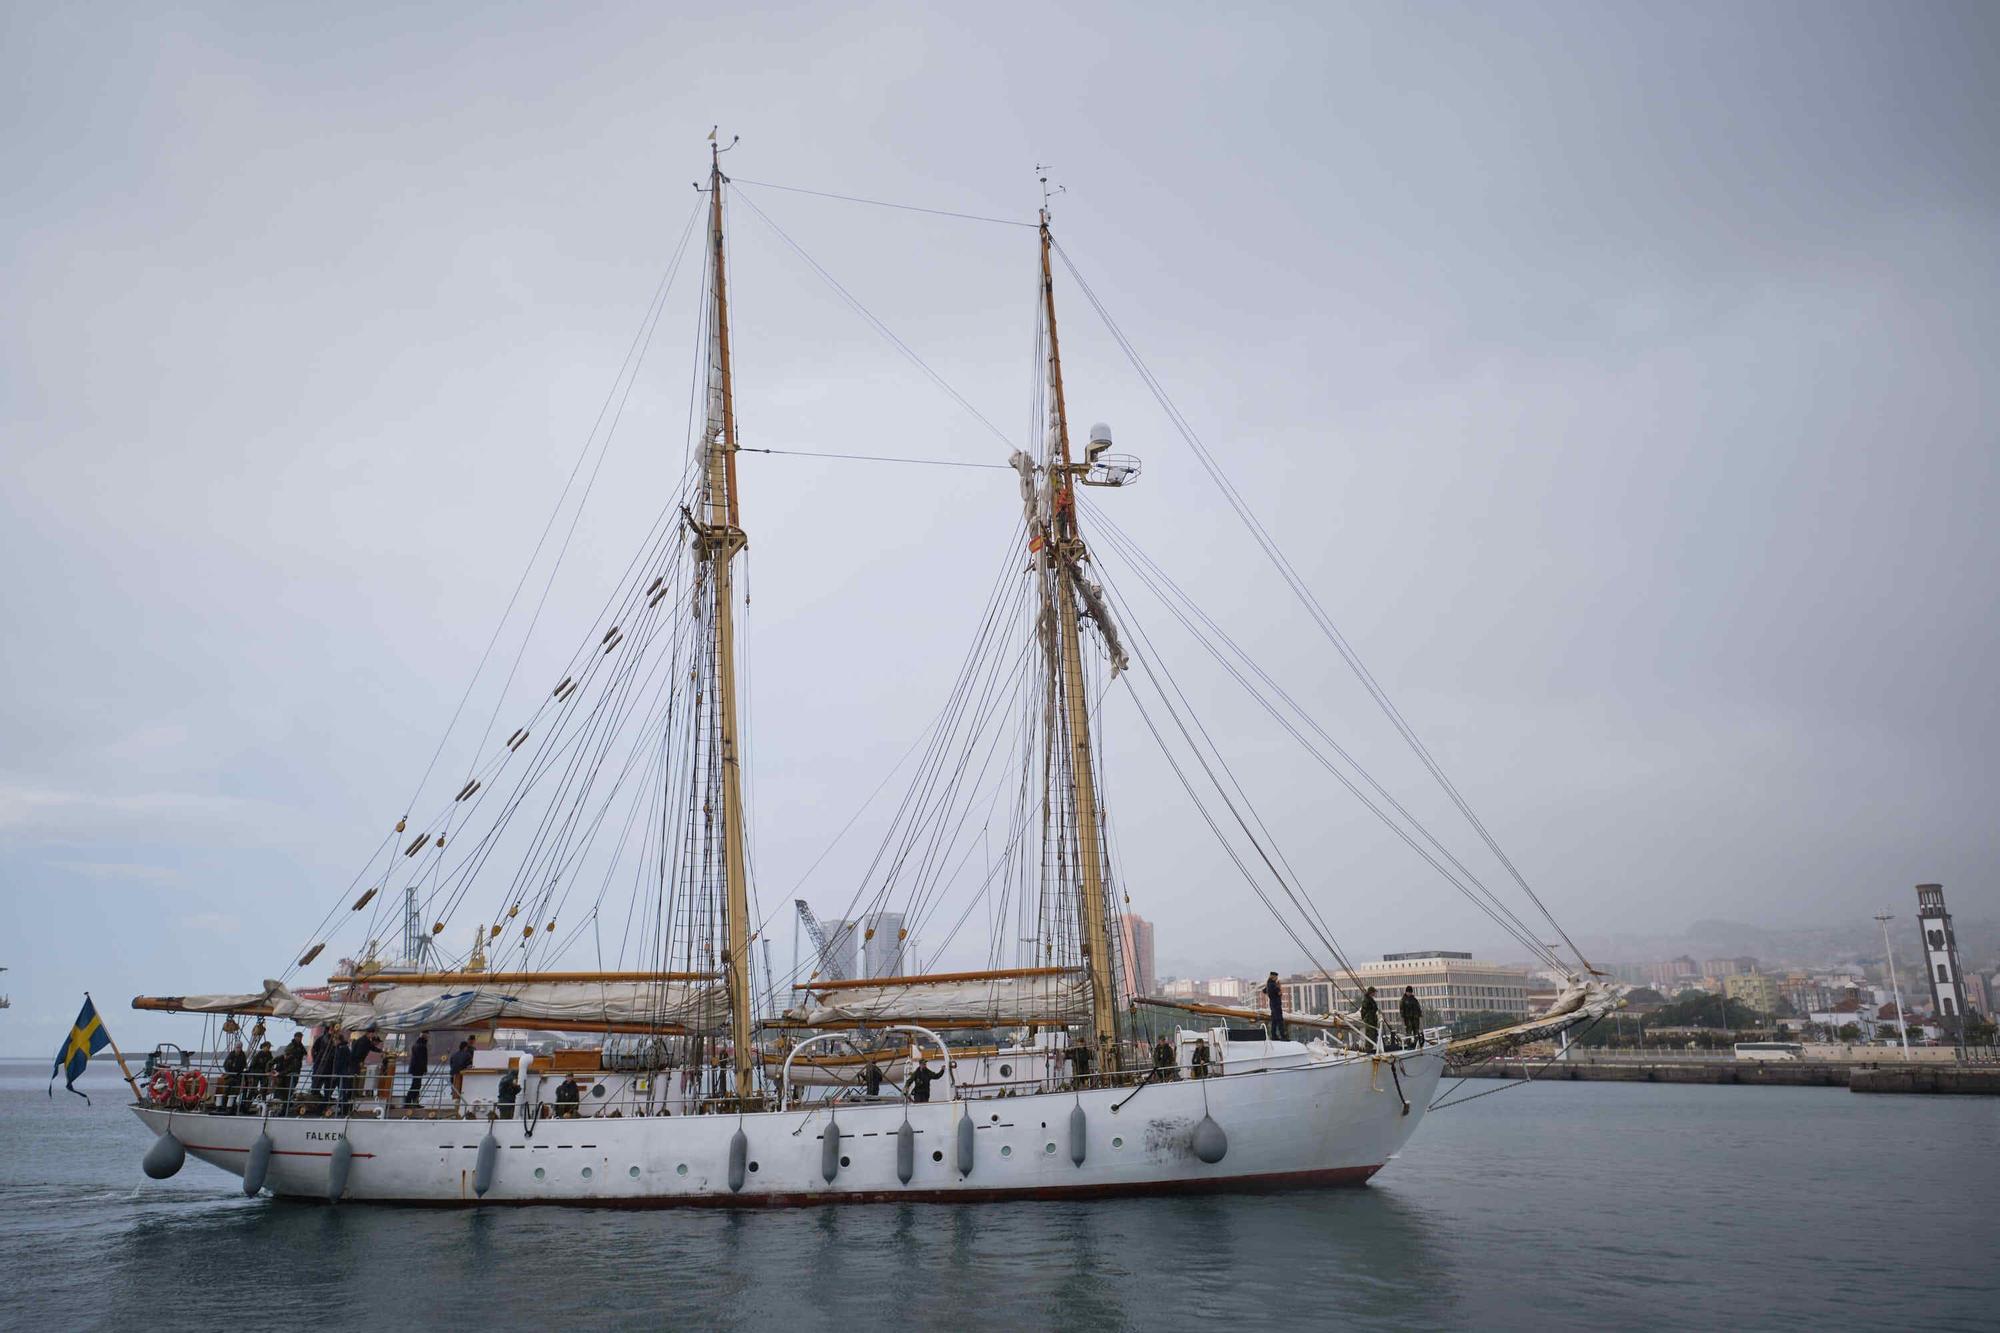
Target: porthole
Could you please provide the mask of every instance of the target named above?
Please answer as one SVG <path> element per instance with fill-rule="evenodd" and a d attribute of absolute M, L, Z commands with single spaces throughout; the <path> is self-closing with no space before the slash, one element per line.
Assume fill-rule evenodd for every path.
<path fill-rule="evenodd" d="M 941 1150 L 933 1151 L 932 1158 L 934 1162 L 941 1162 L 943 1159 L 943 1154 Z"/>
<path fill-rule="evenodd" d="M 684 1163 L 676 1166 L 676 1174 L 683 1177 L 687 1175 L 688 1171 L 688 1166 Z"/>
<path fill-rule="evenodd" d="M 628 1169 L 628 1175 L 633 1179 L 638 1179 L 642 1173 L 638 1166 L 634 1165 Z"/>
<path fill-rule="evenodd" d="M 544 1168 L 537 1166 L 534 1170 L 533 1175 L 536 1180 L 542 1180 L 546 1178 L 546 1172 Z"/>
<path fill-rule="evenodd" d="M 997 1113 L 995 1113 L 990 1116 L 990 1121 L 993 1123 L 999 1123 L 999 1117 Z"/>
<path fill-rule="evenodd" d="M 1013 1072 L 1012 1068 L 1010 1064 L 1003 1064 L 999 1066 L 999 1075 L 1003 1078 L 1011 1077 Z"/>
<path fill-rule="evenodd" d="M 840 1166 L 844 1168 L 851 1166 L 851 1159 L 847 1156 L 843 1155 L 840 1159 Z"/>
<path fill-rule="evenodd" d="M 592 1088 L 592 1097 L 604 1098 L 607 1094 L 605 1086 L 601 1083 L 595 1083 Z"/>
<path fill-rule="evenodd" d="M 1045 1145 L 1045 1154 L 1053 1154 L 1056 1150 L 1056 1143 L 1050 1142 Z"/>
<path fill-rule="evenodd" d="M 1010 1157 L 1012 1153 L 1011 1145 L 1003 1145 L 1000 1150 L 1001 1157 Z"/>
<path fill-rule="evenodd" d="M 1112 1141 L 1113 1148 L 1122 1148 L 1124 1144 L 1123 1138 L 1115 1135 Z"/>
<path fill-rule="evenodd" d="M 759 1163 L 755 1161 L 748 1162 L 748 1170 L 753 1173 L 757 1172 L 759 1169 Z"/>
<path fill-rule="evenodd" d="M 593 1177 L 593 1173 L 592 1168 L 586 1166 L 581 1169 L 581 1174 L 582 1178 L 587 1180 Z M 1053 1144 L 1050 1149 L 1053 1150 Z"/>

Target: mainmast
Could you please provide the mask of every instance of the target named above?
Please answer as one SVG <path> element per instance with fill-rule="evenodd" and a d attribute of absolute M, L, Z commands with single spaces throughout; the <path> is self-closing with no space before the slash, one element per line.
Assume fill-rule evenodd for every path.
<path fill-rule="evenodd" d="M 732 560 L 748 541 L 739 523 L 736 487 L 736 444 L 727 301 L 722 194 L 726 178 L 719 170 L 719 152 L 711 135 L 710 284 L 711 291 L 709 388 L 704 442 L 706 475 L 704 520 L 696 525 L 699 550 L 708 567 L 714 599 L 717 705 L 717 739 L 721 784 L 725 937 L 722 963 L 729 1003 L 735 1096 L 740 1100 L 751 1096 L 753 1007 L 748 892 L 741 779 L 733 621 Z"/>
<path fill-rule="evenodd" d="M 1048 340 L 1048 377 L 1053 406 L 1053 429 L 1046 469 L 1052 509 L 1048 545 L 1054 585 L 1047 590 L 1057 610 L 1059 667 L 1070 750 L 1071 800 L 1080 875 L 1078 906 L 1080 944 L 1090 993 L 1093 1035 L 1100 1070 L 1118 1068 L 1116 994 L 1106 901 L 1104 865 L 1085 682 L 1082 664 L 1076 587 L 1085 550 L 1077 525 L 1074 483 L 1090 466 L 1072 464 L 1053 293 L 1049 212 L 1045 202 L 1040 214 L 1041 283 Z"/>

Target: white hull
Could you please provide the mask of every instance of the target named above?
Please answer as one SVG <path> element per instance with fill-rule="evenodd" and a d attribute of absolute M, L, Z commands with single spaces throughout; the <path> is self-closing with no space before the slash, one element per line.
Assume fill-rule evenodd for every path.
<path fill-rule="evenodd" d="M 906 1105 L 895 1099 L 742 1115 L 517 1120 L 281 1119 L 174 1112 L 141 1105 L 134 1111 L 157 1135 L 171 1131 L 193 1156 L 242 1177 L 260 1133 L 274 1140 L 264 1187 L 279 1196 L 328 1199 L 334 1150 L 344 1134 L 352 1149 L 344 1200 L 466 1205 L 537 1203 L 638 1207 L 707 1204 L 765 1206 L 901 1199 L 948 1201 L 1284 1188 L 1361 1183 L 1384 1165 L 1412 1135 L 1443 1071 L 1442 1050 L 1434 1047 L 1372 1059 L 1354 1058 L 1142 1086 Z M 1193 1150 L 1194 1129 L 1206 1113 L 1224 1130 L 1228 1147 L 1219 1161 L 1206 1164 Z M 475 1192 L 479 1146 L 490 1127 L 499 1145 L 490 1186 L 482 1197 Z M 746 1132 L 749 1164 L 740 1191 L 729 1188 L 730 1143 L 739 1126 Z M 914 1170 L 906 1184 L 898 1176 L 898 1133 L 906 1114 L 915 1134 Z M 823 1142 L 829 1120 L 838 1120 L 840 1164 L 831 1181 L 824 1179 Z M 957 1169 L 958 1122 L 969 1117 L 974 1123 L 972 1170 Z M 1072 1161 L 1071 1112 L 1080 1105 L 1085 1117 L 1083 1162 Z"/>

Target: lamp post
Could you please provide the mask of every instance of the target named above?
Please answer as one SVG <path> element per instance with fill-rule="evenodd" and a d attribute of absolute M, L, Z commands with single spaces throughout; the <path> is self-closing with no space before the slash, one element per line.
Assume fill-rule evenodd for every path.
<path fill-rule="evenodd" d="M 1896 975 L 1893 954 L 1893 947 L 1888 930 L 1887 924 L 1893 917 L 1888 914 L 1879 914 L 1874 917 L 1882 927 L 1892 990 L 1895 1002 L 1903 1057 L 1907 1062 L 1910 1058 L 1906 1023 L 1900 996 L 1900 990 Z"/>

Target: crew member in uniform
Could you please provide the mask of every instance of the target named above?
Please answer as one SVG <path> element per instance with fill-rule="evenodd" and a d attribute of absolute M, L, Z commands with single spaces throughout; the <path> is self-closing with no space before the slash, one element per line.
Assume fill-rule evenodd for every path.
<path fill-rule="evenodd" d="M 1287 1040 L 1287 1034 L 1283 1011 L 1283 991 L 1277 971 L 1271 971 L 1263 988 L 1263 992 L 1267 998 L 1271 1019 L 1271 1038 L 1278 1040 Z"/>
<path fill-rule="evenodd" d="M 1413 986 L 1406 985 L 1405 991 L 1400 1003 L 1400 1013 L 1408 1036 L 1412 1045 L 1420 1045 L 1422 1028 L 1422 1006 L 1414 993 Z"/>
<path fill-rule="evenodd" d="M 927 1103 L 930 1095 L 930 1084 L 933 1080 L 943 1077 L 942 1071 L 932 1071 L 928 1068 L 926 1060 L 918 1060 L 908 1079 L 908 1089 L 910 1100 L 915 1103 Z"/>
<path fill-rule="evenodd" d="M 410 1047 L 408 1063 L 409 1083 L 404 1100 L 405 1107 L 415 1107 L 419 1101 L 423 1082 L 428 1071 L 428 1033 L 420 1032 Z"/>

